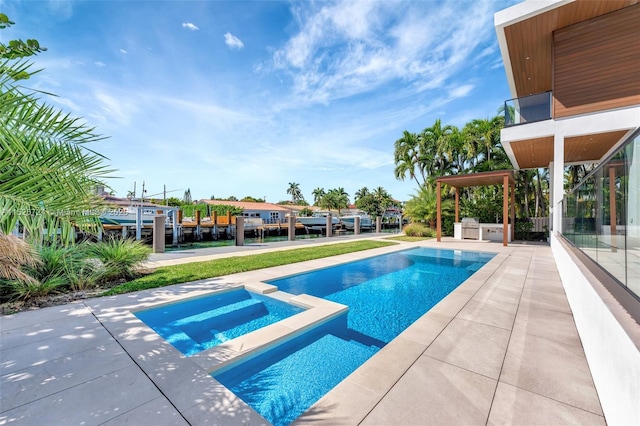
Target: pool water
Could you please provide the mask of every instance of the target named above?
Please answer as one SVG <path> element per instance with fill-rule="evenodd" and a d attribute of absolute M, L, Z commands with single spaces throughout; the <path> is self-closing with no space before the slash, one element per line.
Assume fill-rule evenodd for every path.
<path fill-rule="evenodd" d="M 347 314 L 340 317 L 255 357 L 212 375 L 276 426 L 289 424 L 324 395 L 491 259 L 495 254 L 421 248 L 386 255 L 268 282 L 283 291 L 295 294 L 310 294 L 350 306 Z"/>
<path fill-rule="evenodd" d="M 359 340 L 357 335 L 349 335 L 346 325 L 346 314 L 341 316 L 254 358 L 249 361 L 237 364 L 232 368 L 214 376 L 218 380 L 276 426 L 289 424 L 293 421 L 309 407 L 377 352 L 381 348 L 368 345 Z"/>
<path fill-rule="evenodd" d="M 290 304 L 241 289 L 207 296 L 137 312 L 135 315 L 185 355 L 189 356 L 291 316 L 304 310 Z"/>

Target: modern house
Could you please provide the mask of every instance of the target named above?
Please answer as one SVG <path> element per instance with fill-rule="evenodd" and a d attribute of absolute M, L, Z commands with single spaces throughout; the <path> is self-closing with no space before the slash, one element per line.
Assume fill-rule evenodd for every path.
<path fill-rule="evenodd" d="M 495 25 L 512 99 L 505 104 L 506 127 L 501 131 L 501 141 L 515 169 L 549 168 L 551 205 L 550 242 L 608 424 L 640 424 L 640 29 L 640 2 L 636 0 L 559 0 L 531 1 L 527 0 L 495 14 Z M 566 166 L 597 164 L 574 186 L 565 189 L 564 174 Z"/>

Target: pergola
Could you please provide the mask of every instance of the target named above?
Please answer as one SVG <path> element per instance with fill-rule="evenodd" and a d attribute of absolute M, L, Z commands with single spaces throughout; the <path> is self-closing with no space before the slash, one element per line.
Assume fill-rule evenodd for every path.
<path fill-rule="evenodd" d="M 437 237 L 437 241 L 441 242 L 441 186 L 444 184 L 455 188 L 455 222 L 459 222 L 459 188 L 468 187 L 494 185 L 503 185 L 503 245 L 508 246 L 508 231 L 509 221 L 505 219 L 510 217 L 511 221 L 511 234 L 513 239 L 515 228 L 515 206 L 514 202 L 515 182 L 513 174 L 513 170 L 501 170 L 497 171 L 484 172 L 461 175 L 454 175 L 439 177 L 436 182 L 437 210 L 437 219 L 436 223 Z M 509 199 L 511 203 L 510 215 L 509 214 Z M 511 195 L 509 198 L 509 191 L 510 190 Z"/>

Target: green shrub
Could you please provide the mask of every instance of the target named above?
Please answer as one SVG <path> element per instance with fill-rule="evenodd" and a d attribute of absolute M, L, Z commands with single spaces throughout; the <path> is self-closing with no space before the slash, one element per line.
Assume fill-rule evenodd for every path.
<path fill-rule="evenodd" d="M 106 269 L 102 261 L 96 258 L 83 258 L 80 262 L 68 263 L 65 267 L 65 272 L 68 283 L 72 291 L 81 291 L 95 287 L 98 283 L 106 275 Z"/>
<path fill-rule="evenodd" d="M 85 248 L 89 258 L 95 258 L 102 262 L 104 269 L 101 274 L 102 280 L 112 280 L 122 278 L 132 278 L 136 276 L 136 270 L 142 262 L 148 258 L 152 250 L 142 242 L 128 239 L 110 239 L 106 241 L 90 244 Z"/>
<path fill-rule="evenodd" d="M 412 237 L 423 237 L 427 238 L 435 236 L 435 231 L 432 229 L 427 227 L 422 224 L 418 223 L 412 223 L 406 226 L 405 226 L 403 230 L 406 235 Z"/>
<path fill-rule="evenodd" d="M 45 296 L 52 294 L 60 293 L 65 282 L 64 277 L 56 276 L 41 282 L 16 280 L 8 281 L 3 283 L 3 292 L 7 300 L 12 301 L 18 300 L 22 301 L 38 297 Z"/>
<path fill-rule="evenodd" d="M 70 285 L 69 277 L 73 277 L 84 261 L 84 253 L 74 245 L 64 246 L 54 242 L 36 247 L 36 251 L 40 260 L 37 264 L 23 267 L 24 272 L 38 282 L 50 288 L 56 288 Z M 36 282 L 31 284 L 36 285 Z M 30 294 L 33 291 L 29 290 Z"/>

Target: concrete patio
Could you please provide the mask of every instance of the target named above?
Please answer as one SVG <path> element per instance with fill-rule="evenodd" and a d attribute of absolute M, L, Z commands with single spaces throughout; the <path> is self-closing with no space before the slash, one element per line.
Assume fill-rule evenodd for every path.
<path fill-rule="evenodd" d="M 0 318 L 0 424 L 170 425 L 189 424 L 266 424 L 265 420 L 211 377 L 198 359 L 184 357 L 134 316 L 130 311 L 237 285 L 259 286 L 259 281 L 420 245 L 498 253 L 491 261 L 297 419 L 296 424 L 388 425 L 455 424 L 606 424 L 593 381 L 550 248 L 545 245 L 513 245 L 445 239 L 441 242 L 402 243 L 396 246 L 112 297 L 99 298 Z M 286 247 L 275 244 L 254 249 L 252 253 Z M 156 256 L 153 261 L 161 265 L 163 258 Z"/>

